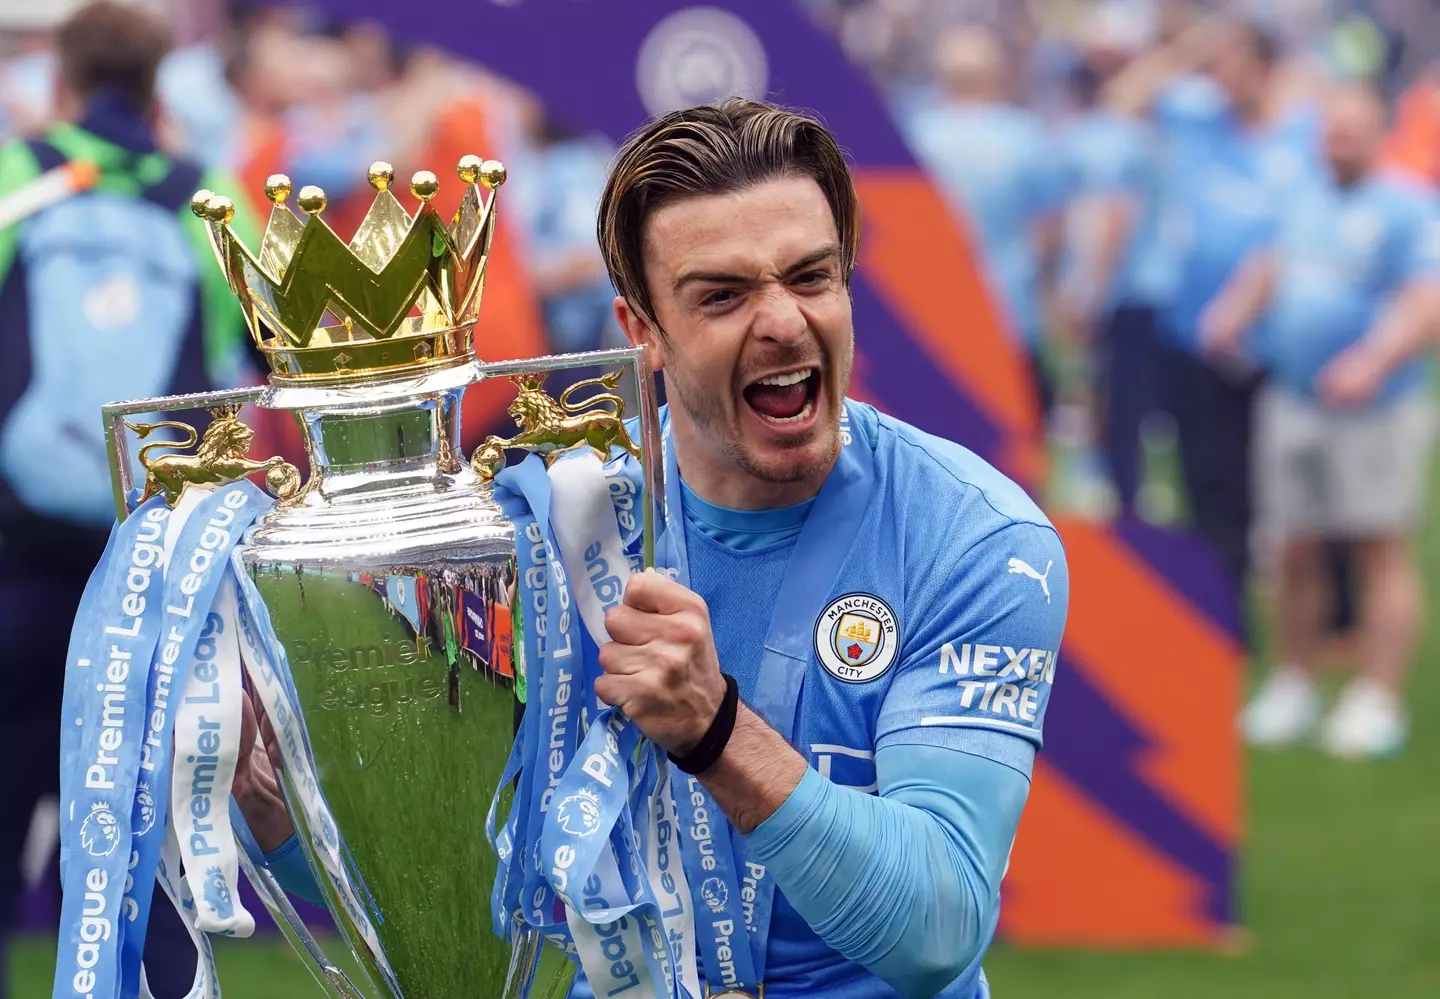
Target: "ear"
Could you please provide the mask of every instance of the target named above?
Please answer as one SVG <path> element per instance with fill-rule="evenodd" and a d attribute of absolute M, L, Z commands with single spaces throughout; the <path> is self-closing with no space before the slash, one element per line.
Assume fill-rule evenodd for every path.
<path fill-rule="evenodd" d="M 628 341 L 633 346 L 643 348 L 647 365 L 651 371 L 661 371 L 664 366 L 664 358 L 660 346 L 661 341 L 657 333 L 641 315 L 623 296 L 616 296 L 613 305 L 616 318 Z"/>

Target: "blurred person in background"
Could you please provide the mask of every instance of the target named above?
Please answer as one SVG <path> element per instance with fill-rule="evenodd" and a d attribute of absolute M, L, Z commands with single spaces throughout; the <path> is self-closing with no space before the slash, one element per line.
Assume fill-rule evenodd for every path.
<path fill-rule="evenodd" d="M 527 141 L 524 154 L 517 160 L 511 200 L 526 232 L 527 268 L 542 306 L 548 351 L 566 353 L 627 345 L 613 314 L 614 292 L 595 238 L 595 220 L 615 147 L 600 135 L 583 135 L 566 127 L 533 100 L 526 103 Z M 547 383 L 553 396 L 575 382 L 601 372 L 577 370 L 553 373 Z"/>
<path fill-rule="evenodd" d="M 1141 471 L 1140 431 L 1143 419 L 1159 405 L 1155 311 L 1164 298 L 1169 278 L 1159 240 L 1158 149 L 1152 130 L 1140 119 L 1114 112 L 1098 100 L 1107 82 L 1147 45 L 1153 25 L 1136 16 L 1133 3 L 1111 3 L 1097 9 L 1079 39 L 1079 63 L 1071 78 L 1074 110 L 1061 137 L 1067 169 L 1067 232 L 1061 296 L 1066 324 L 1096 355 L 1102 444 L 1121 511 L 1134 514 Z"/>
<path fill-rule="evenodd" d="M 1278 207 L 1318 164 L 1318 115 L 1308 102 L 1297 100 L 1274 35 L 1258 22 L 1226 19 L 1194 23 L 1171 42 L 1134 61 L 1107 86 L 1108 101 L 1119 112 L 1151 117 L 1164 144 L 1160 237 L 1175 266 L 1175 285 L 1161 322 L 1165 401 L 1176 422 L 1182 472 L 1195 530 L 1212 545 L 1239 598 L 1249 573 L 1252 515 L 1250 460 L 1254 401 L 1262 376 L 1249 357 L 1212 358 L 1200 350 L 1200 316 L 1245 258 L 1272 237 Z"/>
<path fill-rule="evenodd" d="M 1326 543 L 1344 543 L 1355 555 L 1359 584 L 1360 672 L 1341 694 L 1320 730 L 1321 747 L 1340 757 L 1375 756 L 1399 750 L 1407 734 L 1400 689 L 1418 634 L 1425 601 L 1414 551 L 1424 509 L 1435 412 L 1431 395 L 1431 364 L 1419 355 L 1431 345 L 1440 313 L 1440 220 L 1434 198 L 1414 185 L 1376 172 L 1375 165 L 1385 126 L 1384 103 L 1368 83 L 1339 85 L 1327 102 L 1325 146 L 1329 172 L 1286 198 L 1274 246 L 1254 254 L 1202 318 L 1202 345 L 1213 354 L 1234 356 L 1264 309 L 1269 319 L 1256 333 L 1255 352 L 1273 375 L 1259 402 L 1256 448 L 1258 497 L 1263 521 L 1281 531 L 1283 548 L 1276 597 L 1278 662 L 1242 715 L 1245 734 L 1255 744 L 1284 746 L 1308 735 L 1320 716 L 1315 680 L 1329 604 Z"/>
<path fill-rule="evenodd" d="M 1013 336 L 1026 352 L 1042 411 L 1048 414 L 1054 396 L 1042 355 L 1046 305 L 1051 302 L 1058 253 L 1063 192 L 1063 173 L 1040 118 L 1012 103 L 1006 54 L 992 31 L 976 25 L 947 30 L 935 51 L 941 94 L 935 103 L 916 111 L 905 124 L 909 142 L 918 159 L 940 186 L 968 230 L 999 307 Z"/>
<path fill-rule="evenodd" d="M 248 339 L 240 312 L 215 261 L 204 225 L 188 209 L 198 188 L 234 189 L 231 182 L 161 152 L 157 144 L 156 70 L 170 43 L 166 24 L 133 5 L 101 1 L 81 9 L 55 32 L 58 69 L 55 106 L 59 118 L 34 141 L 15 140 L 0 148 L 0 198 L 25 188 L 45 171 L 73 161 L 87 161 L 100 171 L 96 187 L 39 210 L 0 233 L 0 330 L 6 363 L 0 366 L 0 606 L 0 644 L 9 652 L 0 706 L 0 751 L 8 761 L 57 759 L 66 638 L 84 585 L 104 548 L 115 510 L 99 408 L 108 401 L 230 387 L 245 378 Z M 21 886 L 18 866 L 30 815 L 40 797 L 58 792 L 57 770 L 49 764 L 6 766 L 0 795 L 9 816 L 0 828 L 0 929 L 7 933 Z M 182 995 L 191 985 L 192 948 L 178 918 L 166 910 L 152 924 L 151 944 L 162 949 L 149 981 L 161 999 Z M 233 223 L 247 241 L 257 235 L 242 205 Z"/>
<path fill-rule="evenodd" d="M 37 134 L 51 119 L 53 108 L 55 65 L 52 28 L 78 5 L 78 0 L 51 0 L 43 4 L 32 0 L 0 0 L 0 87 L 0 140 Z"/>

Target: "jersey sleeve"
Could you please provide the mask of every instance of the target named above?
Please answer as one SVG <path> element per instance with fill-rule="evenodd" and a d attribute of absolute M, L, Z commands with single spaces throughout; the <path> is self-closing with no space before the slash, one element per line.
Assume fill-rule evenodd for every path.
<path fill-rule="evenodd" d="M 1440 277 L 1440 203 L 1428 194 L 1417 198 L 1412 211 L 1404 213 L 1408 223 L 1400 253 L 1400 279 L 1402 283 L 1418 280 L 1433 280 Z"/>
<path fill-rule="evenodd" d="M 1068 604 L 1069 580 L 1064 550 L 1053 527 L 1032 523 L 1010 523 L 963 550 L 954 551 L 946 567 L 936 568 L 926 588 L 937 595 L 907 614 L 897 673 L 882 703 L 876 731 L 876 750 L 898 745 L 929 745 L 956 749 L 997 760 L 1028 774 L 1042 740 L 1044 719 L 1054 681 Z"/>

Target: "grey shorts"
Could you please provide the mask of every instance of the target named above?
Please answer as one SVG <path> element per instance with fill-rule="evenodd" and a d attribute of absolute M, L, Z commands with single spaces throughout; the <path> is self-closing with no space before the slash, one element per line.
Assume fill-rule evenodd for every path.
<path fill-rule="evenodd" d="M 1258 512 L 1264 524 L 1290 534 L 1300 533 L 1342 538 L 1407 533 L 1421 526 L 1428 496 L 1429 460 L 1435 425 L 1435 406 L 1428 392 L 1415 393 L 1387 406 L 1368 410 L 1333 410 L 1281 387 L 1267 386 L 1259 396 L 1254 453 Z"/>

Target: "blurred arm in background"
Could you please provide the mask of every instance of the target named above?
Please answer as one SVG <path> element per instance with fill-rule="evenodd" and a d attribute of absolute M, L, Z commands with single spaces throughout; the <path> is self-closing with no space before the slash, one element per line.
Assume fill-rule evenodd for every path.
<path fill-rule="evenodd" d="M 1216 23 L 1207 18 L 1190 24 L 1170 41 L 1158 45 L 1149 52 L 1134 59 L 1107 83 L 1102 94 L 1102 101 L 1115 112 L 1135 116 L 1147 115 L 1158 97 L 1172 82 L 1188 74 L 1198 72 L 1209 58 L 1220 35 Z"/>
<path fill-rule="evenodd" d="M 1366 403 L 1390 375 L 1405 363 L 1435 345 L 1440 324 L 1440 276 L 1426 275 L 1412 280 L 1398 291 L 1363 338 L 1351 348 L 1338 356 L 1321 372 L 1317 387 L 1325 401 L 1335 405 L 1356 405 Z"/>
<path fill-rule="evenodd" d="M 1246 332 L 1258 321 L 1268 307 L 1276 285 L 1279 269 L 1278 259 L 1272 249 L 1267 248 L 1255 252 L 1244 261 L 1221 290 L 1210 302 L 1201 315 L 1199 325 L 1200 344 L 1205 353 L 1221 361 L 1236 359 L 1240 354 Z"/>

